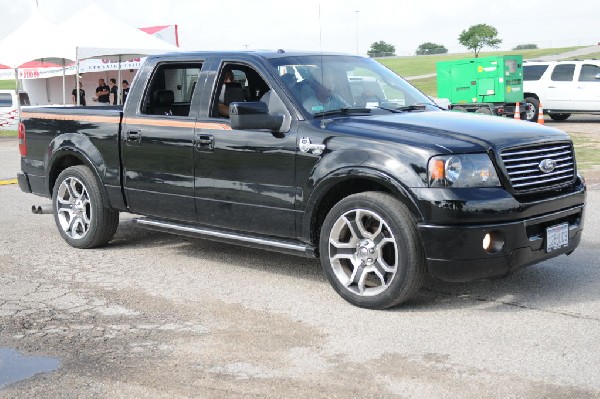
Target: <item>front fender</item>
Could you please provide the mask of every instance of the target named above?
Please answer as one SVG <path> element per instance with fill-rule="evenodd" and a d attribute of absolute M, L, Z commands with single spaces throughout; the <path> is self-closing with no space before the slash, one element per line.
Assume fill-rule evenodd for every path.
<path fill-rule="evenodd" d="M 320 178 L 306 201 L 306 205 L 302 225 L 310 228 L 304 230 L 303 235 L 305 239 L 310 239 L 312 228 L 321 203 L 325 197 L 335 186 L 347 181 L 355 179 L 360 179 L 369 180 L 384 187 L 404 204 L 409 210 L 417 221 L 423 220 L 423 216 L 417 205 L 415 198 L 410 189 L 404 185 L 397 179 L 387 173 L 377 169 L 361 166 L 346 166 L 338 169 Z"/>

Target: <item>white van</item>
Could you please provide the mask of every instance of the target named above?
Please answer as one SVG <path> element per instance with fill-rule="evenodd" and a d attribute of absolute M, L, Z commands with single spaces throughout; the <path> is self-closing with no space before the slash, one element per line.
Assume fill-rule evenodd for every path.
<path fill-rule="evenodd" d="M 528 105 L 527 119 L 536 121 L 539 109 L 539 105 L 541 101 L 544 111 L 554 120 L 565 120 L 573 113 L 581 113 L 600 114 L 600 60 L 576 60 L 572 61 L 555 61 L 549 62 L 533 61 L 527 61 L 523 63 L 524 76 L 523 85 L 525 101 Z"/>
<path fill-rule="evenodd" d="M 29 106 L 30 104 L 29 97 L 27 93 L 23 91 L 16 92 L 15 90 L 0 90 L 0 130 L 17 130 L 19 121 L 19 107 L 24 106 Z"/>

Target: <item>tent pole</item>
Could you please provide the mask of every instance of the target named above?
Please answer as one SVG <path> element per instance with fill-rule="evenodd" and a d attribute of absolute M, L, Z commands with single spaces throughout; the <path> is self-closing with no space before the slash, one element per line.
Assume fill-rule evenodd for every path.
<path fill-rule="evenodd" d="M 62 79 L 63 103 L 63 107 L 66 106 L 66 89 L 65 74 L 66 63 L 64 57 L 63 59 L 63 70 Z"/>
<path fill-rule="evenodd" d="M 78 49 L 76 46 L 76 86 L 75 90 L 76 94 L 76 102 L 77 106 L 81 105 L 80 101 L 79 88 L 79 83 L 80 79 L 79 74 L 80 65 L 79 62 Z"/>
<path fill-rule="evenodd" d="M 118 64 L 118 73 L 117 86 L 118 90 L 117 103 L 119 106 L 122 102 L 122 97 L 121 99 L 122 94 L 122 90 L 121 81 L 122 83 L 121 76 L 121 55 L 119 55 Z"/>

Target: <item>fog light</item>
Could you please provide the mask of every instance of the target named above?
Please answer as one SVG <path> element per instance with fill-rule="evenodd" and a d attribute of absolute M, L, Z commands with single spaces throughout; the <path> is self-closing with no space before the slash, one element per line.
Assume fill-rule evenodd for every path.
<path fill-rule="evenodd" d="M 501 231 L 490 231 L 484 235 L 482 242 L 483 249 L 489 253 L 496 253 L 502 250 L 504 246 L 505 242 L 504 236 Z"/>
<path fill-rule="evenodd" d="M 491 243 L 491 237 L 489 233 L 488 233 L 484 236 L 483 243 L 483 249 L 487 251 L 488 251 Z"/>

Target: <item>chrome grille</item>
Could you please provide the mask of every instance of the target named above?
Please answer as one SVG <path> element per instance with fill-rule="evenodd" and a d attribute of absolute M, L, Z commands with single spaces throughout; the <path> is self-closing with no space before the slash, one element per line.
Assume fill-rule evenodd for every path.
<path fill-rule="evenodd" d="M 555 143 L 507 149 L 501 151 L 500 155 L 508 175 L 509 180 L 514 190 L 519 192 L 540 191 L 570 183 L 574 179 L 575 171 L 575 160 L 571 143 Z M 542 171 L 541 164 L 545 160 L 551 160 L 554 165 L 554 169 L 549 172 Z"/>

